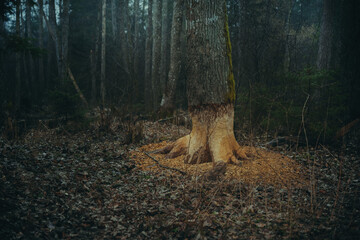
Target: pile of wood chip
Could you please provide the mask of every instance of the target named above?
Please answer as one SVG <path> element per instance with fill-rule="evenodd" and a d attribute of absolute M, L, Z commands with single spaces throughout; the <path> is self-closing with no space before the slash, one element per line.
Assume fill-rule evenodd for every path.
<path fill-rule="evenodd" d="M 278 153 L 263 149 L 251 147 L 244 147 L 247 151 L 252 153 L 255 157 L 249 160 L 244 160 L 241 165 L 228 165 L 225 176 L 226 179 L 235 179 L 245 183 L 254 184 L 268 184 L 283 187 L 302 187 L 306 185 L 307 181 L 300 165 L 292 159 Z M 145 171 L 149 171 L 157 173 L 176 174 L 183 172 L 193 176 L 201 176 L 212 169 L 213 165 L 212 163 L 195 164 L 196 165 L 185 164 L 183 155 L 173 159 L 167 159 L 164 155 L 160 154 L 150 153 L 156 150 L 162 148 L 169 143 L 165 141 L 160 143 L 149 144 L 131 152 L 132 159 L 136 162 L 137 168 Z"/>

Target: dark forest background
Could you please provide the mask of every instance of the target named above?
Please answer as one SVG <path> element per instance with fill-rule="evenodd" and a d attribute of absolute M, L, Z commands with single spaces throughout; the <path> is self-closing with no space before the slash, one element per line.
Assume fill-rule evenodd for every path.
<path fill-rule="evenodd" d="M 171 34 L 175 20 L 174 1 L 142 0 L 74 0 L 2 0 L 0 7 L 0 119 L 4 130 L 17 127 L 19 133 L 23 121 L 28 126 L 39 119 L 64 117 L 84 121 L 86 113 L 97 107 L 119 113 L 124 116 L 128 114 L 152 118 L 158 117 L 163 118 L 176 113 L 175 109 L 187 109 L 186 86 L 186 57 L 185 18 L 183 18 L 179 38 L 181 53 L 180 61 L 172 63 L 170 48 L 177 35 Z M 263 133 L 271 135 L 301 135 L 315 143 L 332 141 L 336 135 L 341 136 L 358 121 L 360 114 L 360 70 L 359 66 L 360 46 L 358 40 L 360 36 L 360 3 L 354 0 L 228 0 L 227 5 L 237 97 L 235 105 L 235 127 L 249 134 Z M 167 85 L 171 63 L 177 65 L 180 70 L 176 77 L 175 99 L 165 110 L 161 105 L 162 96 L 169 90 Z M 187 10 L 182 6 L 182 16 Z"/>

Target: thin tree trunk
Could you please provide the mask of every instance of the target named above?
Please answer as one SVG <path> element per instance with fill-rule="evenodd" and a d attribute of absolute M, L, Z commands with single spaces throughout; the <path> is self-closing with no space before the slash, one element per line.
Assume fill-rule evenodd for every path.
<path fill-rule="evenodd" d="M 20 53 L 18 52 L 16 52 L 15 56 L 16 60 L 16 64 L 15 68 L 16 74 L 16 79 L 15 98 L 15 106 L 17 112 L 20 109 L 21 105 L 21 94 L 22 90 L 21 77 L 21 72 Z M 17 0 L 16 3 L 16 36 L 19 37 L 20 37 L 20 10 L 21 0 Z"/>
<path fill-rule="evenodd" d="M 289 47 L 290 39 L 289 40 L 290 34 L 290 23 L 293 6 L 293 1 L 289 1 L 289 6 L 287 18 L 285 24 L 285 45 L 284 64 L 284 71 L 285 73 L 289 71 L 290 63 L 290 51 Z"/>
<path fill-rule="evenodd" d="M 95 47 L 93 48 L 96 50 L 90 52 L 91 70 L 91 74 L 92 78 L 91 83 L 91 101 L 93 105 L 96 103 L 97 92 L 96 87 L 96 83 L 97 69 L 98 61 L 100 36 L 101 16 L 101 7 L 102 7 L 99 3 L 98 8 L 98 10 L 97 21 Z"/>
<path fill-rule="evenodd" d="M 111 0 L 111 13 L 112 27 L 112 31 L 113 41 L 115 44 L 117 37 L 118 33 L 116 32 L 118 32 L 117 23 L 117 3 L 116 5 L 117 0 Z"/>
<path fill-rule="evenodd" d="M 49 0 L 49 20 L 48 22 L 46 18 L 44 13 L 43 15 L 47 25 L 48 30 L 53 40 L 55 47 L 55 51 L 57 63 L 58 76 L 61 77 L 63 66 L 62 68 L 62 63 L 61 58 L 62 60 L 61 51 L 60 40 L 58 34 L 56 19 L 55 2 L 54 0 Z"/>
<path fill-rule="evenodd" d="M 161 11 L 162 7 L 161 0 L 153 0 L 153 36 L 152 59 L 152 80 L 153 102 L 153 110 L 157 112 L 160 102 L 160 76 L 161 52 Z"/>
<path fill-rule="evenodd" d="M 319 70 L 325 70 L 330 69 L 332 49 L 333 29 L 332 25 L 333 17 L 332 0 L 323 0 L 323 12 L 321 22 L 320 36 L 319 43 L 319 47 L 317 61 L 317 66 Z"/>
<path fill-rule="evenodd" d="M 105 87 L 106 71 L 106 25 L 106 0 L 102 0 L 102 30 L 101 53 L 101 76 L 100 85 L 101 97 L 102 105 L 104 108 L 105 104 L 105 97 L 106 91 Z"/>
<path fill-rule="evenodd" d="M 139 0 L 134 0 L 134 16 L 135 14 L 134 22 L 135 26 L 134 33 L 134 38 L 133 65 L 134 77 L 133 90 L 134 99 L 136 102 L 139 96 L 139 76 L 138 72 L 139 66 L 139 52 L 140 44 L 139 46 L 140 40 L 140 25 L 139 21 L 141 16 L 140 17 L 140 13 Z"/>
<path fill-rule="evenodd" d="M 161 104 L 161 106 L 165 111 L 173 109 L 175 106 L 175 98 L 176 84 L 178 80 L 180 72 L 181 66 L 181 35 L 183 19 L 183 10 L 184 0 L 175 0 L 174 4 L 171 35 L 170 60 L 170 68 L 168 76 L 168 80 Z"/>
<path fill-rule="evenodd" d="M 161 33 L 161 54 L 160 73 L 160 77 L 161 95 L 163 95 L 164 94 L 167 81 L 168 73 L 169 52 L 169 31 L 168 6 L 169 0 L 162 0 L 162 15 L 161 28 L 162 26 Z"/>
<path fill-rule="evenodd" d="M 121 9 L 120 20 L 119 29 L 120 33 L 121 49 L 121 60 L 123 68 L 127 76 L 128 74 L 129 76 L 128 59 L 128 54 L 127 29 L 127 25 L 128 21 L 127 20 L 128 4 L 128 0 L 122 0 L 121 3 L 120 7 Z"/>
<path fill-rule="evenodd" d="M 82 92 L 79 87 L 78 84 L 77 84 L 75 79 L 70 68 L 68 66 L 67 71 L 67 72 L 74 86 L 74 87 L 83 103 L 86 107 L 88 107 L 88 103 Z"/>
<path fill-rule="evenodd" d="M 44 80 L 44 60 L 42 56 L 40 56 L 38 60 L 39 62 L 39 89 L 41 93 L 42 93 L 45 87 Z M 39 36 L 38 43 L 40 49 L 42 49 L 44 48 L 43 43 L 43 23 L 42 10 L 39 10 L 39 27 L 38 32 Z M 43 9 L 43 0 L 38 0 L 39 8 L 39 9 Z"/>
<path fill-rule="evenodd" d="M 67 73 L 66 75 L 68 64 L 68 49 L 69 29 L 69 1 L 71 0 L 63 0 L 62 17 L 61 21 L 62 33 L 61 49 L 62 53 L 61 55 L 62 57 L 61 62 L 62 60 L 61 79 L 64 80 L 67 78 Z"/>
<path fill-rule="evenodd" d="M 144 82 L 145 80 L 144 89 L 144 95 L 145 109 L 146 111 L 150 111 L 152 107 L 152 87 L 151 80 L 152 58 L 152 28 L 153 30 L 152 23 L 152 10 L 153 0 L 148 0 L 148 16 L 146 28 L 146 33 L 145 54 L 145 68 L 144 73 L 145 71 Z"/>
<path fill-rule="evenodd" d="M 37 93 L 37 84 L 35 84 L 34 79 L 35 79 L 34 74 L 34 63 L 33 58 L 30 51 L 27 51 L 26 53 L 27 65 L 28 73 L 27 79 L 28 78 L 27 82 L 31 85 L 32 92 L 34 97 L 35 100 L 37 96 L 36 91 Z M 26 0 L 26 9 L 25 7 L 26 17 L 25 36 L 30 42 L 32 38 L 31 19 L 31 0 Z"/>

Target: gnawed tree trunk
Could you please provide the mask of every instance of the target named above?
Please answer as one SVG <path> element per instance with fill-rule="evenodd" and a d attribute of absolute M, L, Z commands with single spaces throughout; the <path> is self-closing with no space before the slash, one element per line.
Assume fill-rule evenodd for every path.
<path fill-rule="evenodd" d="M 174 143 L 159 151 L 167 154 L 170 159 L 184 154 L 186 163 L 193 164 L 208 162 L 212 162 L 217 165 L 224 165 L 224 163 L 237 163 L 242 159 L 248 159 L 246 152 L 239 145 L 235 139 L 233 129 L 235 90 L 235 85 L 232 66 L 230 37 L 227 23 L 226 6 L 225 1 L 213 0 L 204 1 L 192 0 L 186 0 L 186 6 L 188 11 L 186 19 L 187 35 L 187 90 L 189 110 L 192 121 L 192 130 L 190 134 L 181 138 Z"/>
<path fill-rule="evenodd" d="M 101 36 L 102 34 L 101 49 L 101 73 L 100 88 L 100 92 L 102 104 L 103 108 L 105 105 L 105 96 L 106 92 L 105 88 L 106 70 L 106 58 L 105 60 L 106 52 L 106 0 L 102 0 L 102 29 Z"/>
<path fill-rule="evenodd" d="M 152 40 L 153 38 L 152 57 L 152 69 L 151 74 L 152 79 L 153 105 L 153 109 L 155 112 L 158 108 L 160 104 L 160 72 L 161 50 L 161 6 L 162 8 L 161 0 L 153 0 L 153 35 Z"/>
<path fill-rule="evenodd" d="M 176 84 L 179 77 L 181 66 L 181 34 L 183 18 L 183 10 L 184 0 L 176 0 L 174 3 L 172 25 L 171 36 L 170 59 L 170 67 L 168 77 L 168 81 L 166 85 L 166 89 L 163 96 L 161 103 L 161 108 L 165 111 L 173 109 L 175 106 L 175 98 Z"/>
<path fill-rule="evenodd" d="M 332 50 L 333 28 L 332 24 L 333 18 L 332 0 L 324 0 L 323 3 L 323 12 L 321 22 L 320 36 L 319 43 L 319 47 L 317 61 L 317 66 L 319 70 L 326 70 L 330 69 Z"/>
<path fill-rule="evenodd" d="M 145 68 L 144 73 L 145 71 L 144 82 L 145 80 L 144 87 L 144 95 L 145 109 L 146 111 L 150 111 L 152 107 L 152 87 L 151 80 L 152 58 L 152 10 L 153 0 L 148 0 L 148 15 L 146 29 L 146 33 L 145 54 Z"/>

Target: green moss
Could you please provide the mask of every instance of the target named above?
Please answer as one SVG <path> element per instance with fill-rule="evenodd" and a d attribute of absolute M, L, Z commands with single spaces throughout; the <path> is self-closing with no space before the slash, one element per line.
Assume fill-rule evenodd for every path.
<path fill-rule="evenodd" d="M 227 102 L 234 103 L 235 99 L 235 83 L 233 71 L 232 58 L 231 52 L 232 50 L 230 38 L 230 35 L 228 23 L 228 17 L 226 9 L 226 5 L 224 2 L 225 20 L 225 24 L 224 28 L 225 32 L 226 44 L 227 53 L 229 64 L 229 72 L 227 81 L 228 85 L 228 91 L 225 97 Z"/>

